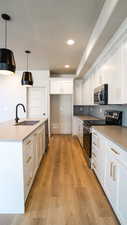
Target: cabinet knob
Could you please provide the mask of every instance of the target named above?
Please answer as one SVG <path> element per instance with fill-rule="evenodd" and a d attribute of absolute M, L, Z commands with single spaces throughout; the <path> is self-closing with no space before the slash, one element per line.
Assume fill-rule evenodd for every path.
<path fill-rule="evenodd" d="M 96 157 L 96 155 L 93 151 L 92 155 L 95 157 Z"/>
<path fill-rule="evenodd" d="M 98 145 L 94 142 L 93 141 L 93 145 L 97 146 Z"/>
<path fill-rule="evenodd" d="M 93 162 L 93 166 L 96 170 L 96 167 L 94 163 Z"/>

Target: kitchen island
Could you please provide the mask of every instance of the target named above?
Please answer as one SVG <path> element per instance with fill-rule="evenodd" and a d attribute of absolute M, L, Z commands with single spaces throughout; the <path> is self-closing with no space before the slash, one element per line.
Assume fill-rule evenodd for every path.
<path fill-rule="evenodd" d="M 16 125 L 14 121 L 11 121 L 0 124 L 0 149 L 1 153 L 0 162 L 0 213 L 2 214 L 6 213 L 19 214 L 25 212 L 25 202 L 29 193 L 36 174 L 38 168 L 40 164 L 42 158 L 45 152 L 45 122 L 48 120 L 47 119 L 36 119 L 37 123 L 33 125 Z"/>

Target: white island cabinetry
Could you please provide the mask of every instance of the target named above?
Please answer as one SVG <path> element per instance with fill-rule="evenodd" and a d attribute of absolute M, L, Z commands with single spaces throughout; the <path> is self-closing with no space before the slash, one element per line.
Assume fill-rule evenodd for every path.
<path fill-rule="evenodd" d="M 4 124 L 0 126 L 0 128 L 5 130 L 9 128 L 14 132 L 9 136 L 7 140 L 4 139 L 6 135 L 0 136 L 0 149 L 1 153 L 0 162 L 0 214 L 21 214 L 25 212 L 25 202 L 29 193 L 37 171 L 39 167 L 42 158 L 45 152 L 45 123 L 46 119 L 38 121 L 38 125 L 30 126 L 16 126 L 12 123 L 13 124 L 6 124 L 4 129 Z"/>
<path fill-rule="evenodd" d="M 45 151 L 45 132 L 44 125 L 41 125 L 40 127 L 36 129 L 34 133 L 29 136 L 29 137 L 24 140 L 23 145 L 23 154 L 24 174 L 24 193 L 25 201 L 27 197 L 34 179 L 36 173 L 39 166 L 41 160 Z"/>

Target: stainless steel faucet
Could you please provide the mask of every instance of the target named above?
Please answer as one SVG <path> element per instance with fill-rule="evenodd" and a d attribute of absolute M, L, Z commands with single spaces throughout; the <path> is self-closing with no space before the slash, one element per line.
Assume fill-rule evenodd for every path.
<path fill-rule="evenodd" d="M 16 105 L 16 116 L 15 120 L 17 124 L 19 119 L 18 116 L 18 106 L 22 106 L 24 111 L 25 112 L 26 112 L 25 107 L 23 104 L 20 103 Z"/>

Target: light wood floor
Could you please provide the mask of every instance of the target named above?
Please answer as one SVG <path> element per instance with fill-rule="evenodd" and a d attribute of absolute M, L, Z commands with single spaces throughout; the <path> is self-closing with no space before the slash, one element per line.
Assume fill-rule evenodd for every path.
<path fill-rule="evenodd" d="M 81 148 L 77 140 L 68 135 L 56 135 L 51 138 L 50 148 L 47 154 L 44 158 L 39 169 L 37 176 L 28 199 L 26 211 L 25 215 L 18 215 L 14 216 L 10 215 L 0 215 L 0 225 L 118 225 L 118 222 L 114 215 L 110 206 L 95 176 L 91 170 L 87 166 L 81 150 Z"/>

